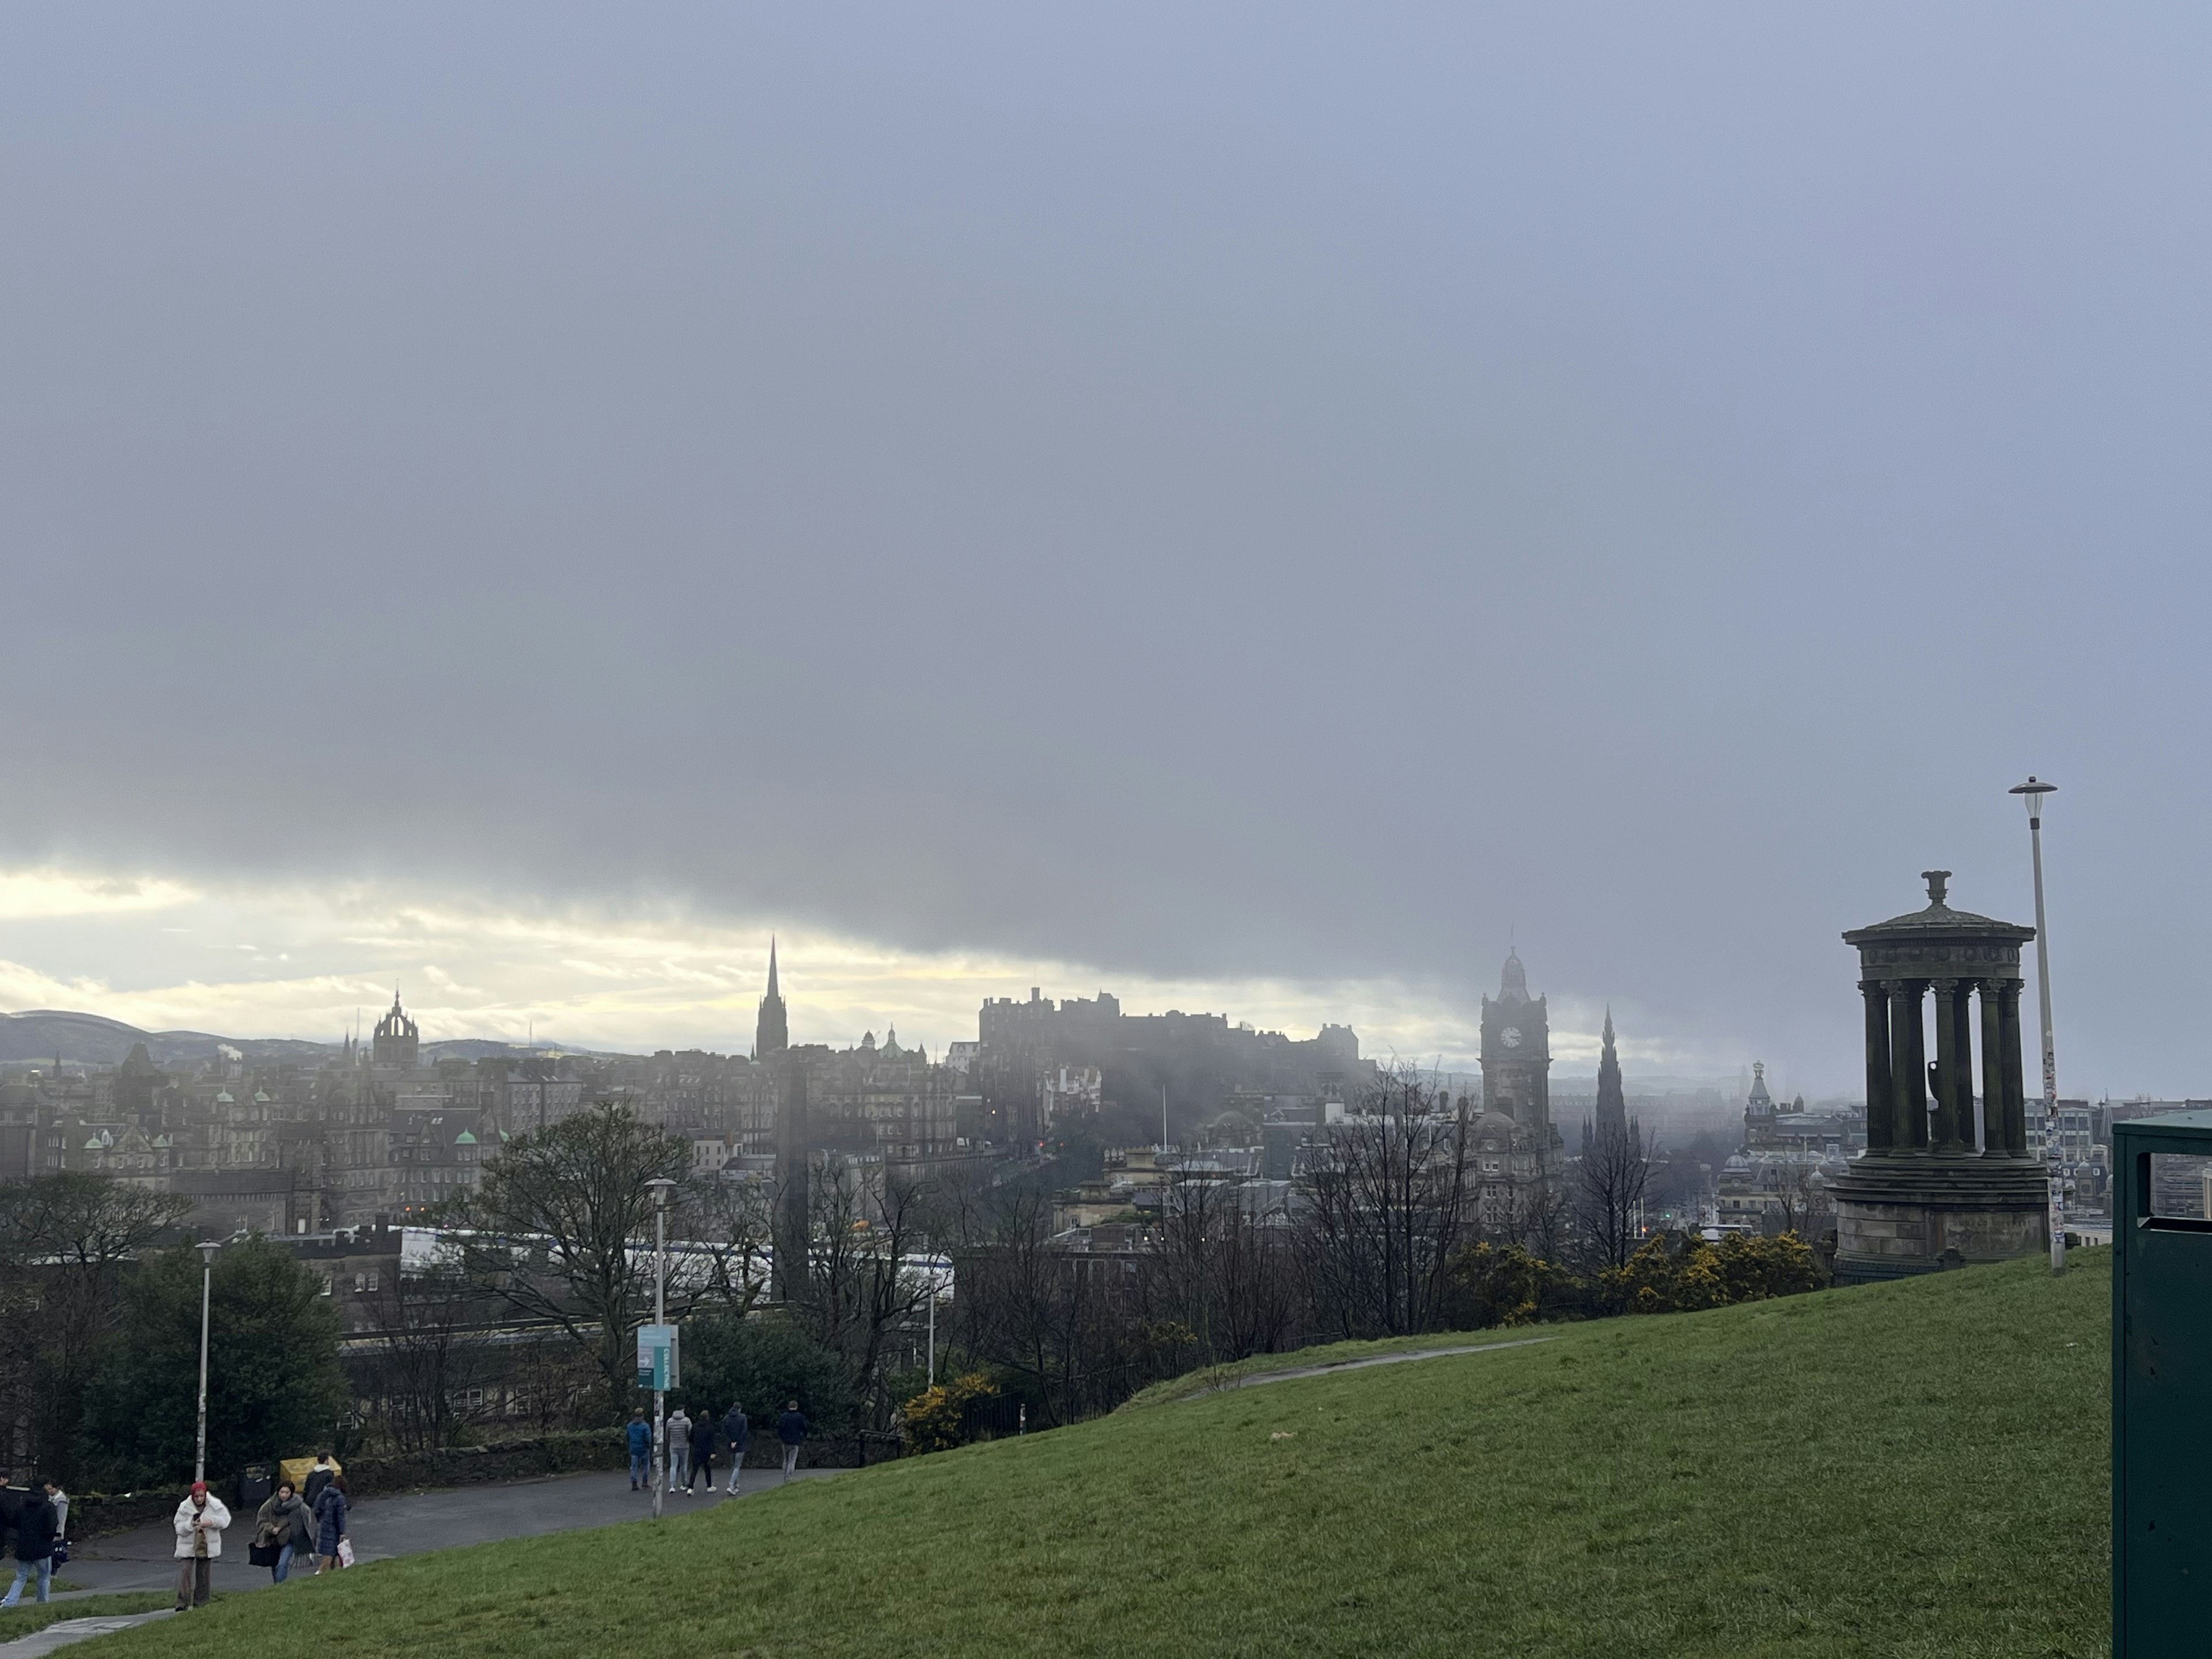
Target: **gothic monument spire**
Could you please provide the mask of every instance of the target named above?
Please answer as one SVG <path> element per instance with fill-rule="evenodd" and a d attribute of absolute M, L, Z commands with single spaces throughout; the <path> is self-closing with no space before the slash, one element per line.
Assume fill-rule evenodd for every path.
<path fill-rule="evenodd" d="M 1598 1077 L 1595 1116 L 1598 1130 L 1626 1131 L 1627 1122 L 1620 1069 L 1616 1050 L 1614 1029 L 1607 1006 L 1602 1033 L 1602 1047 Z"/>
<path fill-rule="evenodd" d="M 763 1061 L 789 1048 L 786 1004 L 780 994 L 775 940 L 772 935 L 770 959 L 766 994 L 758 1005 L 755 1057 Z"/>

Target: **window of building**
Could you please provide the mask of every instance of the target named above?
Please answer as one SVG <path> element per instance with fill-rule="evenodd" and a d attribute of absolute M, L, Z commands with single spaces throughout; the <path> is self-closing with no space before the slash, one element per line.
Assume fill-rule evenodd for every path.
<path fill-rule="evenodd" d="M 353 1288 L 356 1293 L 359 1293 L 364 1290 L 366 1286 L 365 1275 L 357 1272 L 354 1276 Z"/>

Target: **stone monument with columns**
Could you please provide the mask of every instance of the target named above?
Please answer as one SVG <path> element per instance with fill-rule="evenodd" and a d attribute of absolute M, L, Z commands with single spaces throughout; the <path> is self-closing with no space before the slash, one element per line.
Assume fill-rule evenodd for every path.
<path fill-rule="evenodd" d="M 1927 908 L 1842 935 L 1860 951 L 1866 1035 L 1867 1150 L 1830 1188 L 1837 1210 L 1836 1279 L 1845 1285 L 1899 1277 L 1957 1265 L 2039 1254 L 2048 1249 L 2045 1166 L 2028 1155 L 2021 1034 L 2021 950 L 2035 930 L 1952 908 L 1947 904 L 1948 871 L 1929 871 Z M 1978 1027 L 1980 1087 L 1977 1103 L 1975 1053 Z M 1935 1059 L 1927 1059 L 1931 1000 Z"/>

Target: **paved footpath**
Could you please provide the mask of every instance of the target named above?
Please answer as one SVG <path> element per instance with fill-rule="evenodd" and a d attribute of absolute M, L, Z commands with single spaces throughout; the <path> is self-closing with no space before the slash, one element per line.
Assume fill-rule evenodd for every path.
<path fill-rule="evenodd" d="M 626 1474 L 615 1471 L 362 1499 L 353 1506 L 349 1524 L 358 1564 L 493 1540 L 610 1525 L 650 1516 L 650 1493 L 629 1491 Z M 162 1523 L 76 1545 L 63 1575 L 86 1587 L 82 1595 L 170 1589 L 174 1584 L 173 1530 Z M 163 1611 L 146 1614 L 63 1621 L 0 1646 L 0 1659 L 26 1659 L 112 1630 L 173 1615 Z M 214 1569 L 214 1585 L 224 1595 L 271 1588 L 270 1571 L 247 1564 L 253 1516 L 234 1513 L 234 1525 L 224 1533 L 224 1554 Z M 664 1497 L 664 1515 L 678 1516 L 773 1490 L 780 1482 L 780 1470 L 747 1468 L 743 1479 L 744 1498 L 732 1499 L 719 1486 L 712 1498 L 677 1493 Z M 794 1480 L 815 1480 L 844 1472 L 835 1468 L 798 1471 Z"/>
<path fill-rule="evenodd" d="M 1530 1346 L 1555 1340 L 1548 1335 L 1497 1342 L 1422 1349 L 1261 1373 L 1242 1375 L 1227 1382 L 1182 1397 L 1185 1401 L 1200 1399 L 1216 1393 L 1364 1369 L 1472 1353 L 1480 1353 Z"/>

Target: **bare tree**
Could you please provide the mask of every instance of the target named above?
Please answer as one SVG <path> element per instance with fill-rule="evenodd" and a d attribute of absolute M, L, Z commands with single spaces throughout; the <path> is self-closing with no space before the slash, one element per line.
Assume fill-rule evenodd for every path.
<path fill-rule="evenodd" d="M 1331 1127 L 1310 1168 L 1300 1236 L 1320 1324 L 1347 1337 L 1413 1333 L 1428 1328 L 1439 1307 L 1448 1260 L 1470 1231 L 1473 1217 L 1468 1109 L 1463 1096 L 1455 1109 L 1449 1093 L 1426 1088 L 1410 1070 L 1388 1076 L 1359 1112 Z"/>
<path fill-rule="evenodd" d="M 1624 1266 L 1638 1243 L 1637 1222 L 1651 1168 L 1638 1121 L 1632 1119 L 1620 1124 L 1584 1122 L 1582 1154 L 1573 1165 L 1571 1206 L 1580 1243 L 1594 1267 Z"/>
<path fill-rule="evenodd" d="M 469 1405 L 487 1376 L 490 1334 L 484 1323 L 488 1297 L 453 1267 L 439 1266 L 418 1274 L 394 1275 L 380 1290 L 374 1304 L 368 1350 L 358 1379 L 392 1443 L 403 1449 L 434 1449 L 452 1443 L 456 1431 L 482 1413 L 482 1407 Z"/>
<path fill-rule="evenodd" d="M 632 1334 L 651 1304 L 654 1268 L 653 1181 L 665 1178 L 679 1183 L 670 1215 L 671 1237 L 682 1241 L 680 1270 L 672 1273 L 667 1304 L 676 1318 L 703 1305 L 744 1305 L 758 1291 L 752 1269 L 763 1247 L 757 1231 L 741 1222 L 720 1182 L 690 1180 L 690 1150 L 683 1141 L 638 1120 L 628 1104 L 603 1099 L 589 1109 L 519 1137 L 484 1166 L 479 1188 L 457 1200 L 445 1219 L 457 1230 L 459 1271 L 470 1284 L 496 1297 L 523 1318 L 557 1328 L 590 1355 L 600 1375 L 609 1407 L 618 1413 L 635 1382 Z"/>
<path fill-rule="evenodd" d="M 1778 1231 L 1796 1233 L 1801 1238 L 1815 1239 L 1825 1228 L 1833 1224 L 1834 1210 L 1816 1164 L 1802 1157 L 1788 1158 L 1769 1167 L 1776 1208 L 1767 1213 L 1779 1218 Z"/>
<path fill-rule="evenodd" d="M 820 1341 L 846 1356 L 864 1399 L 877 1389 L 888 1333 L 923 1306 L 928 1295 L 929 1276 L 909 1261 L 919 1247 L 929 1194 L 926 1183 L 883 1165 L 865 1165 L 830 1154 L 811 1173 L 806 1273 L 796 1297 Z"/>
<path fill-rule="evenodd" d="M 1159 1231 L 1160 1248 L 1151 1266 L 1159 1284 L 1159 1308 L 1167 1319 L 1191 1332 L 1203 1362 L 1219 1363 L 1279 1348 L 1304 1328 L 1301 1293 L 1288 1225 L 1282 1216 L 1255 1214 L 1246 1202 L 1242 1182 L 1188 1176 L 1172 1185 Z"/>

